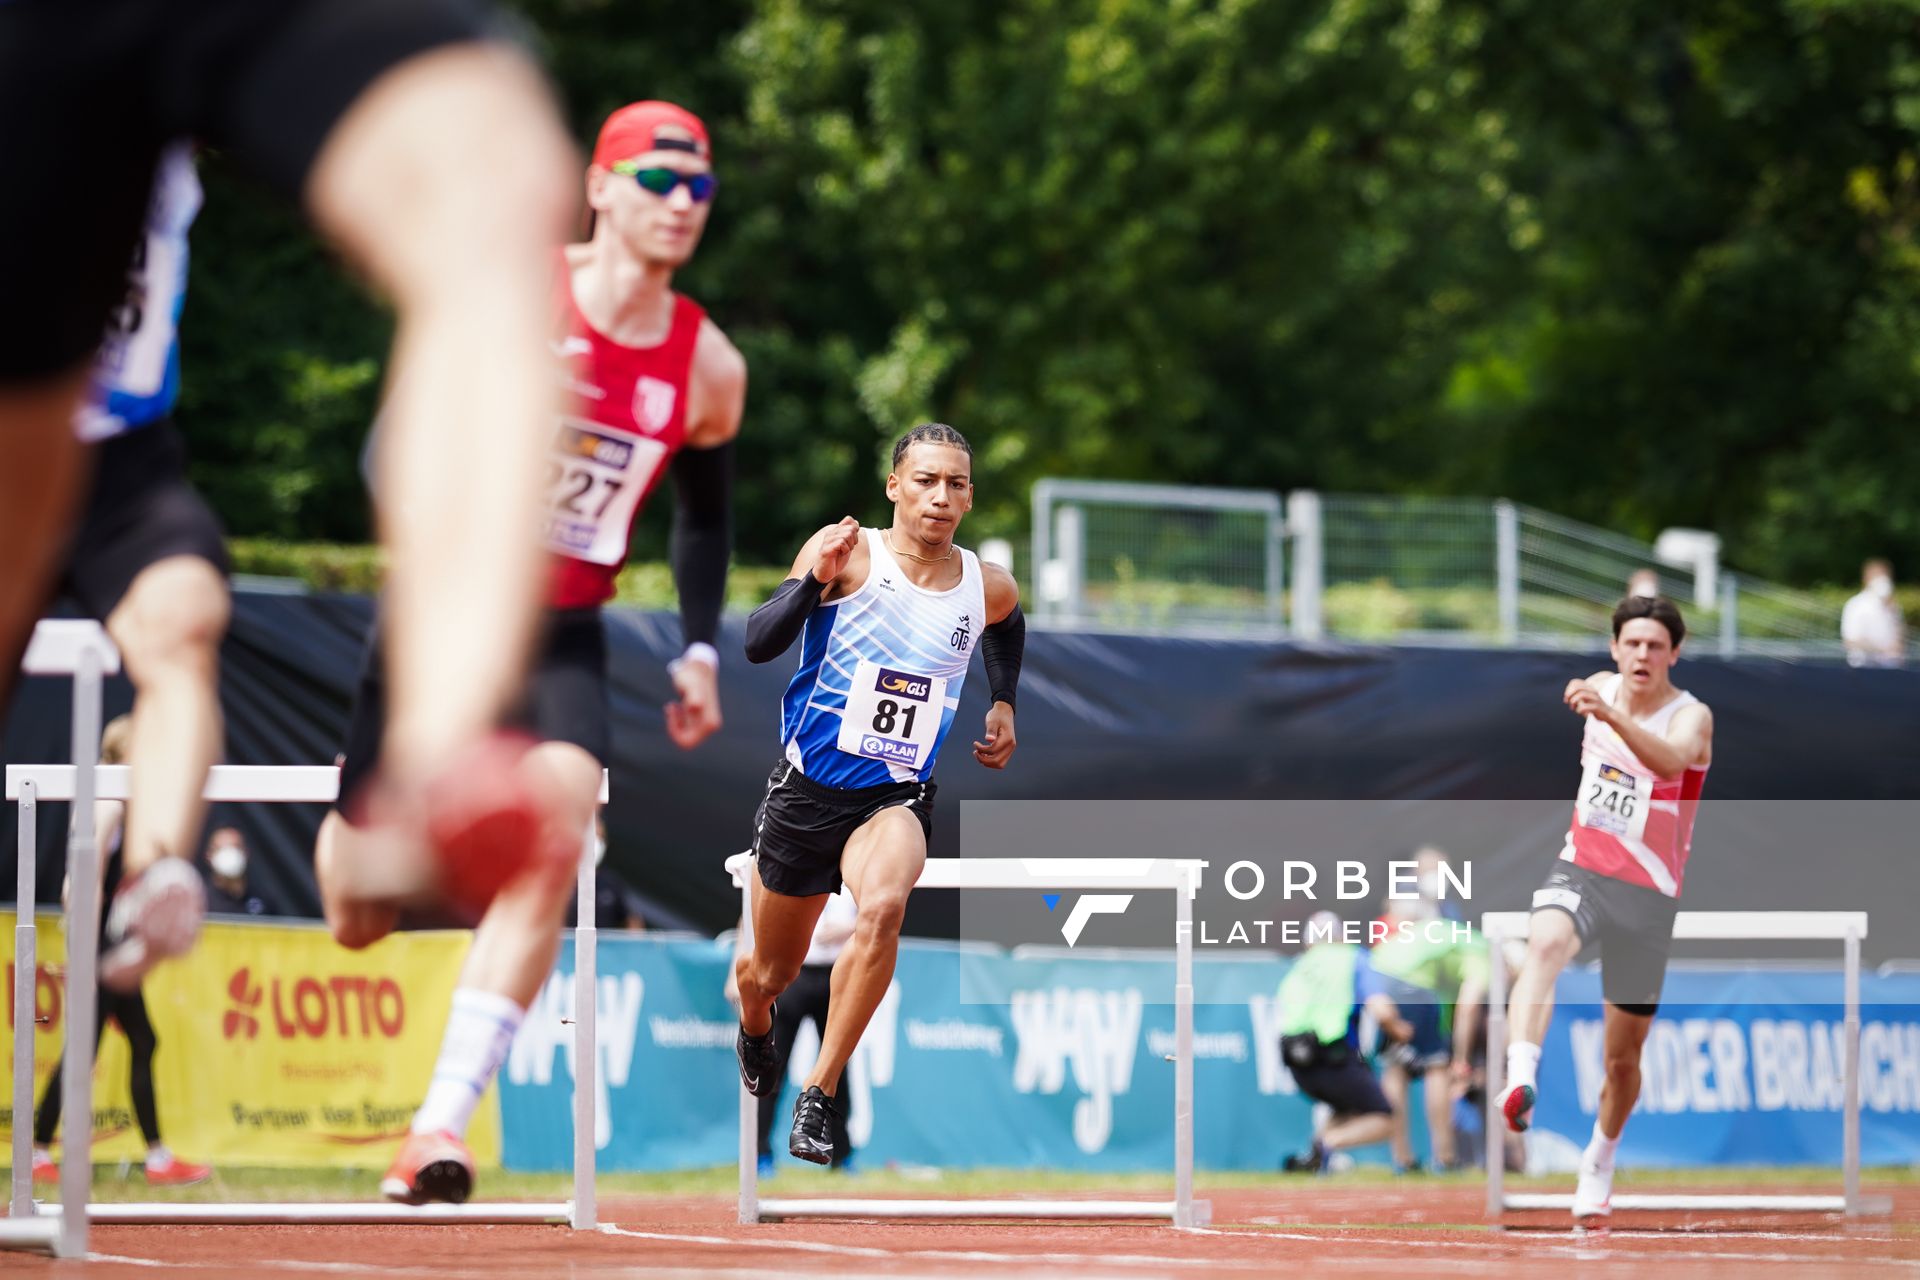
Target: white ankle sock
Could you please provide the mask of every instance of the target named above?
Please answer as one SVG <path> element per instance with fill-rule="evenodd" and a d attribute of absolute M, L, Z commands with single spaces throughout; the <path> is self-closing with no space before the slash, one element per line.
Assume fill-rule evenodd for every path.
<path fill-rule="evenodd" d="M 1507 1051 L 1506 1077 L 1508 1086 L 1519 1085 L 1536 1086 L 1537 1069 L 1541 1054 L 1541 1046 L 1522 1042 L 1509 1043 Z"/>
<path fill-rule="evenodd" d="M 1610 1169 L 1613 1165 L 1619 1141 L 1619 1137 L 1611 1138 L 1606 1137 L 1597 1120 L 1585 1153 L 1596 1167 L 1602 1169 Z"/>
<path fill-rule="evenodd" d="M 448 1132 L 462 1138 L 478 1102 L 505 1059 L 526 1010 L 507 997 L 477 989 L 459 988 L 454 994 L 440 1053 L 428 1091 L 411 1124 L 412 1133 Z"/>
<path fill-rule="evenodd" d="M 149 1147 L 145 1158 L 146 1167 L 151 1168 L 164 1167 L 171 1159 L 171 1153 L 165 1145 L 156 1143 Z"/>

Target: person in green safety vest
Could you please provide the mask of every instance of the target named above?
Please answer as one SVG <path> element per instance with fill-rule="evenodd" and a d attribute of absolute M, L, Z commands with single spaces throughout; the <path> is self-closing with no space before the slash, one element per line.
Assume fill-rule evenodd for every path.
<path fill-rule="evenodd" d="M 1395 1166 L 1404 1171 L 1418 1168 L 1411 1147 L 1408 1100 L 1413 1076 L 1419 1075 L 1425 1082 L 1425 1104 L 1434 1165 L 1445 1170 L 1458 1162 L 1452 1109 L 1472 1084 L 1472 1053 L 1487 992 L 1488 958 L 1485 940 L 1441 916 L 1440 904 L 1432 898 L 1392 901 L 1384 918 L 1390 932 L 1373 947 L 1368 958 L 1413 1031 L 1412 1037 L 1383 1055 L 1381 1082 L 1394 1111 L 1392 1146 Z"/>
<path fill-rule="evenodd" d="M 1371 1013 L 1388 1039 L 1405 1042 L 1413 1032 L 1384 988 L 1361 946 L 1345 941 L 1346 926 L 1332 911 L 1319 911 L 1307 920 L 1305 949 L 1288 970 L 1278 991 L 1282 1057 L 1303 1095 L 1328 1105 L 1332 1113 L 1306 1153 L 1287 1157 L 1283 1167 L 1289 1171 L 1323 1171 L 1334 1152 L 1391 1139 L 1393 1108 L 1359 1050 L 1358 1025 L 1362 1012 Z"/>

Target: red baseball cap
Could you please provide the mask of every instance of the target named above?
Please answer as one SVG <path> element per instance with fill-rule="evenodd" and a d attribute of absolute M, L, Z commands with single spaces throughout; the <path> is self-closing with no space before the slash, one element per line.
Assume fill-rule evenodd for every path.
<path fill-rule="evenodd" d="M 601 127 L 592 157 L 593 165 L 609 169 L 616 162 L 656 150 L 680 150 L 704 158 L 710 158 L 708 134 L 705 125 L 697 116 L 675 104 L 650 100 L 632 103 L 613 112 Z"/>

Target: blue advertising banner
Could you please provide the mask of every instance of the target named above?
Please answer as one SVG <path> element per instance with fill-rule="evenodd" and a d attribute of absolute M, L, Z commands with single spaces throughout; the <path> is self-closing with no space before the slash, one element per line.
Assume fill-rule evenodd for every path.
<path fill-rule="evenodd" d="M 1021 951 L 910 941 L 902 944 L 896 977 L 850 1066 L 844 1086 L 852 1140 L 863 1164 L 1151 1171 L 1172 1167 L 1171 963 L 1061 950 Z M 1621 1159 L 1639 1165 L 1838 1163 L 1840 1151 L 1840 981 L 1837 973 L 1727 969 L 1674 971 L 1644 1059 L 1644 1092 Z M 599 944 L 599 1151 L 602 1170 L 656 1170 L 724 1165 L 735 1159 L 738 1085 L 731 1050 L 736 1021 L 722 994 L 731 949 L 717 942 L 603 934 Z M 1203 1168 L 1265 1170 L 1308 1143 L 1312 1113 L 1279 1058 L 1277 988 L 1286 964 L 1269 956 L 1196 964 L 1196 1159 Z M 513 1045 L 500 1087 L 504 1165 L 525 1171 L 571 1168 L 571 943 Z M 1909 1163 L 1920 1157 L 1920 975 L 1863 979 L 1863 1139 L 1867 1163 Z M 1597 974 L 1577 969 L 1563 977 L 1554 1029 L 1544 1050 L 1532 1162 L 1551 1168 L 1575 1156 L 1589 1133 L 1604 1072 Z M 817 1055 L 818 1031 L 806 1025 L 795 1046 L 789 1080 L 803 1076 Z M 1415 1108 L 1415 1147 L 1425 1145 Z"/>
<path fill-rule="evenodd" d="M 1671 970 L 1643 1057 L 1640 1102 L 1623 1136 L 1620 1160 L 1643 1168 L 1727 1164 L 1839 1164 L 1842 1154 L 1844 1033 L 1842 976 L 1838 973 L 1730 968 Z M 1920 975 L 1862 976 L 1861 1056 L 1862 1160 L 1869 1165 L 1911 1164 L 1920 1159 Z M 1564 974 L 1557 988 L 1555 1021 L 1541 1060 L 1542 1093 L 1535 1112 L 1529 1166 L 1572 1169 L 1591 1132 L 1605 1071 L 1599 974 L 1582 968 Z"/>

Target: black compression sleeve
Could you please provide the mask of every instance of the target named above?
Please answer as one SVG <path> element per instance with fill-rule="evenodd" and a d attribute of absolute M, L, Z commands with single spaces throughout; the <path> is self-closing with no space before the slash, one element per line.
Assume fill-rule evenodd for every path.
<path fill-rule="evenodd" d="M 818 603 L 826 585 L 809 572 L 801 577 L 785 579 L 773 596 L 750 615 L 746 628 L 745 652 L 750 661 L 762 664 L 783 654 L 801 633 L 807 617 Z"/>
<path fill-rule="evenodd" d="M 731 503 L 734 447 L 731 442 L 709 449 L 682 449 L 671 468 L 677 493 L 669 557 L 679 600 L 684 644 L 713 643 L 724 600 L 732 534 Z"/>
<path fill-rule="evenodd" d="M 1006 702 L 1010 707 L 1016 706 L 1016 693 L 1024 652 L 1026 626 L 1021 608 L 1016 604 L 1011 613 L 1004 619 L 985 628 L 982 634 L 980 648 L 986 671 L 992 702 Z"/>

